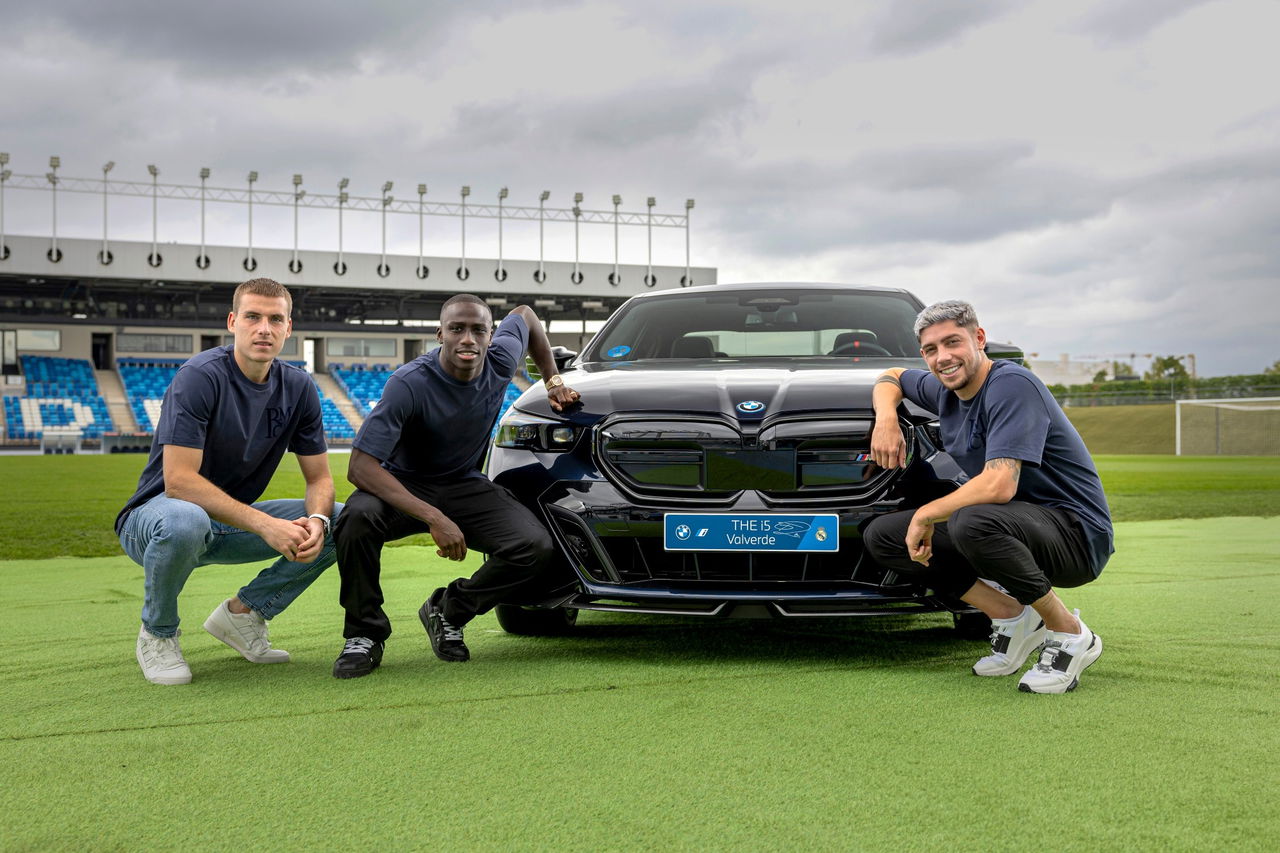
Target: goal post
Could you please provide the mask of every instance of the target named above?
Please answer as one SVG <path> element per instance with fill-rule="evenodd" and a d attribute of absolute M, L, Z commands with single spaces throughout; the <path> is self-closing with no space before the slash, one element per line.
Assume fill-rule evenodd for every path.
<path fill-rule="evenodd" d="M 1256 398 L 1191 399 L 1175 401 L 1175 455 L 1280 455 L 1280 397 L 1260 397 Z"/>

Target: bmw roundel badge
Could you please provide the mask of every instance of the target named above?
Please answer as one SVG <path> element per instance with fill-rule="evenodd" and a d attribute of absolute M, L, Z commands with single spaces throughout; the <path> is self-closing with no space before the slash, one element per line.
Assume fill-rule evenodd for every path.
<path fill-rule="evenodd" d="M 766 408 L 763 402 L 755 400 L 748 400 L 738 403 L 736 407 L 738 411 L 747 414 L 757 414 L 761 412 Z"/>

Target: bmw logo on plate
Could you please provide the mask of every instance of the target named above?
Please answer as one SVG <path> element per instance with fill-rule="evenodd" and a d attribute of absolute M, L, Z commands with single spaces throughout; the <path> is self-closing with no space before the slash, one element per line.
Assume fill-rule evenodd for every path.
<path fill-rule="evenodd" d="M 758 413 L 764 410 L 765 406 L 763 402 L 755 400 L 749 400 L 738 403 L 736 407 L 738 411 L 749 414 L 753 414 Z"/>
<path fill-rule="evenodd" d="M 691 534 L 691 529 L 688 525 L 680 524 L 675 530 L 676 537 L 682 540 L 687 540 Z"/>

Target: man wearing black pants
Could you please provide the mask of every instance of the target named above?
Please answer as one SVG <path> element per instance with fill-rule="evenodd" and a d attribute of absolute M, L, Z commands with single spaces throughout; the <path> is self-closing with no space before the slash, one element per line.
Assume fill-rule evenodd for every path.
<path fill-rule="evenodd" d="M 384 543 L 416 533 L 430 532 L 441 557 L 460 562 L 472 546 L 490 557 L 470 578 L 460 578 L 431 594 L 419 612 L 435 655 L 445 661 L 466 661 L 471 657 L 463 639 L 463 625 L 501 602 L 515 602 L 540 588 L 552 563 L 553 544 L 546 529 L 533 514 L 479 471 L 508 383 L 523 364 L 526 349 L 542 373 L 552 407 L 559 411 L 579 398 L 558 376 L 545 331 L 531 308 L 516 306 L 494 332 L 491 312 L 483 299 L 463 293 L 444 302 L 437 336 L 441 347 L 402 366 L 389 379 L 383 395 L 354 442 L 347 478 L 356 486 L 335 529 L 341 585 L 340 600 L 345 610 L 344 647 L 332 670 L 336 678 L 365 676 L 380 664 L 391 628 L 383 608 L 379 559 Z"/>
<path fill-rule="evenodd" d="M 877 518 L 862 534 L 869 553 L 884 566 L 944 594 L 963 600 L 992 617 L 992 652 L 973 665 L 975 675 L 1000 676 L 1017 673 L 1033 650 L 1042 649 L 1039 659 L 1019 680 L 1021 692 L 1063 693 L 1076 688 L 1081 672 L 1100 657 L 1103 642 L 1058 597 L 1053 587 L 1077 587 L 1097 578 L 1113 550 L 1111 521 L 1102 485 L 1082 440 L 1040 380 L 1024 368 L 1007 361 L 993 362 L 984 353 L 986 338 L 971 305 L 957 300 L 932 304 L 918 315 L 915 328 L 928 371 L 891 368 L 878 379 L 873 398 L 877 417 L 871 447 L 874 462 L 887 469 L 904 465 L 906 449 L 896 410 L 903 398 L 939 414 L 944 448 L 971 477 L 958 490 L 916 509 Z"/>

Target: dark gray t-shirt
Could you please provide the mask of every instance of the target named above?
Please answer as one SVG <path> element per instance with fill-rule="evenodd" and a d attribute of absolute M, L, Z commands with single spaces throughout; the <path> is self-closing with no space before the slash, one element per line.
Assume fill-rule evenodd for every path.
<path fill-rule="evenodd" d="M 466 383 L 451 376 L 440 366 L 436 349 L 405 364 L 389 377 L 381 398 L 359 431 L 353 446 L 383 462 L 383 467 L 403 482 L 425 483 L 483 475 L 480 470 L 508 384 L 523 362 L 529 332 L 521 315 L 513 313 L 506 316 L 496 329 L 479 374 Z"/>
<path fill-rule="evenodd" d="M 204 351 L 190 359 L 179 369 L 163 398 L 162 409 L 147 465 L 139 479 L 137 490 L 116 518 L 117 535 L 130 511 L 164 491 L 163 468 L 163 446 L 168 444 L 204 450 L 200 474 L 236 500 L 250 505 L 261 496 L 286 450 L 305 456 L 326 453 L 321 406 L 315 385 L 305 370 L 278 360 L 272 361 L 266 382 L 259 384 L 246 378 L 235 361 L 232 344 Z"/>
<path fill-rule="evenodd" d="M 932 373 L 917 369 L 906 370 L 899 379 L 905 396 L 914 403 L 939 414 L 944 448 L 971 477 L 979 474 L 990 459 L 1015 458 L 1024 464 L 1014 499 L 1071 511 L 1081 520 L 1093 559 L 1092 572 L 1099 574 L 1114 550 L 1112 524 L 1106 499 L 1097 471 L 1080 436 L 1043 384 L 1031 371 L 1006 360 L 994 360 L 984 385 L 973 398 L 965 402 L 944 387 Z"/>

